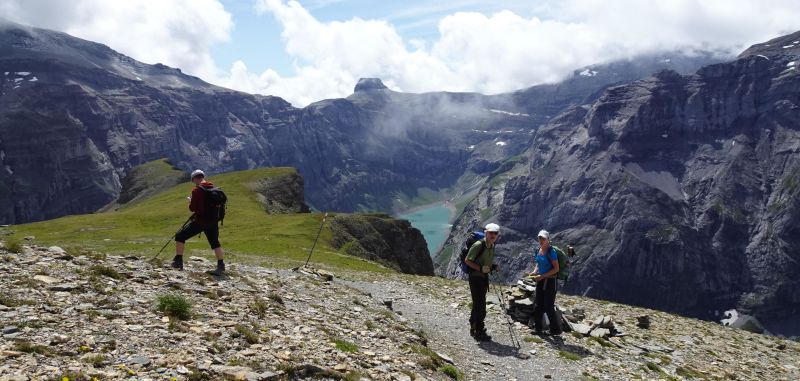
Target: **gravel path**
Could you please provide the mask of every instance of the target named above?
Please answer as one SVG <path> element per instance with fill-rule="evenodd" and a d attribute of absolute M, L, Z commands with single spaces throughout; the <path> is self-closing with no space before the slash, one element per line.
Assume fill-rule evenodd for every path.
<path fill-rule="evenodd" d="M 348 285 L 369 294 L 377 301 L 392 300 L 394 310 L 423 330 L 429 339 L 429 347 L 442 354 L 452 358 L 457 368 L 465 373 L 465 380 L 576 380 L 581 379 L 580 366 L 559 356 L 559 350 L 569 349 L 560 338 L 545 337 L 545 343 L 525 342 L 524 337 L 531 337 L 529 328 L 517 325 L 513 331 L 521 342 L 519 353 L 510 340 L 509 326 L 501 311 L 494 289 L 489 291 L 486 326 L 494 341 L 480 344 L 470 337 L 468 329 L 469 307 L 469 292 L 466 282 L 457 286 L 443 286 L 435 290 L 423 289 L 413 281 L 395 280 L 377 280 L 373 281 L 343 281 Z M 530 354 L 530 359 L 519 359 L 517 353 Z"/>

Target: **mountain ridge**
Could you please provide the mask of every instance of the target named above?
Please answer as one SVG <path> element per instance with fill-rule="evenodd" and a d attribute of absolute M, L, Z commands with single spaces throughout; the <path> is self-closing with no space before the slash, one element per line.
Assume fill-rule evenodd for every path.
<path fill-rule="evenodd" d="M 793 335 L 800 327 L 773 323 L 798 317 L 798 246 L 797 159 L 800 150 L 799 99 L 800 77 L 795 66 L 800 45 L 797 32 L 750 48 L 733 61 L 706 66 L 688 77 L 669 70 L 626 85 L 610 87 L 593 103 L 568 110 L 537 130 L 523 166 L 513 167 L 523 173 L 494 189 L 485 190 L 482 197 L 498 200 L 493 204 L 473 208 L 456 229 L 481 224 L 478 208 L 485 208 L 507 229 L 504 241 L 508 255 L 504 260 L 513 278 L 530 268 L 530 253 L 536 245 L 532 238 L 542 228 L 549 230 L 560 244 L 575 243 L 579 253 L 565 291 L 718 320 L 722 311 L 735 308 L 757 316 L 772 331 Z M 453 260 L 440 267 L 439 272 L 454 275 Z M 449 246 L 460 244 L 459 237 L 450 237 Z M 790 40 L 790 45 L 773 44 Z"/>
<path fill-rule="evenodd" d="M 15 223 L 47 219 L 63 215 L 92 212 L 116 198 L 128 171 L 137 165 L 164 157 L 185 171 L 200 167 L 212 173 L 268 166 L 296 166 L 305 177 L 309 204 L 318 209 L 344 211 L 392 211 L 397 196 L 413 198 L 422 188 L 440 190 L 455 187 L 463 176 L 486 176 L 505 159 L 519 154 L 529 145 L 531 132 L 554 115 L 551 111 L 583 101 L 585 91 L 596 92 L 610 80 L 635 77 L 638 72 L 618 73 L 618 77 L 603 79 L 604 71 L 570 93 L 570 85 L 544 87 L 535 94 L 542 99 L 520 107 L 515 104 L 529 96 L 486 96 L 472 93 L 437 93 L 411 94 L 380 90 L 358 91 L 346 98 L 320 101 L 299 110 L 278 97 L 252 95 L 213 86 L 162 65 L 146 65 L 112 51 L 106 46 L 72 38 L 66 34 L 8 24 L 1 33 L 0 63 L 10 71 L 0 79 L 0 155 L 4 171 L 0 171 L 0 222 Z M 69 47 L 61 52 L 62 57 L 36 48 L 37 44 Z"/>

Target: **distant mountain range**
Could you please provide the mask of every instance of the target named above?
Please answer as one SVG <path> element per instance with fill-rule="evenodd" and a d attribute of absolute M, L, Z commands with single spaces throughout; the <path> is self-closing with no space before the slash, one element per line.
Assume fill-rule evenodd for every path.
<path fill-rule="evenodd" d="M 316 209 L 344 211 L 369 210 L 391 211 L 399 198 L 414 198 L 422 188 L 459 190 L 459 181 L 486 177 L 507 159 L 526 151 L 536 128 L 563 109 L 597 98 L 608 85 L 629 81 L 665 66 L 691 71 L 714 58 L 667 55 L 579 69 L 573 77 L 560 84 L 538 86 L 514 93 L 489 96 L 470 93 L 407 94 L 390 91 L 377 79 L 361 80 L 350 98 L 321 101 L 300 109 L 279 98 L 247 94 L 214 86 L 162 64 L 146 65 L 116 52 L 106 46 L 59 33 L 5 22 L 0 30 L 0 64 L 5 72 L 0 78 L 0 223 L 20 223 L 97 210 L 117 197 L 125 174 L 134 166 L 164 157 L 182 169 L 202 168 L 212 173 L 268 166 L 295 166 L 305 176 L 308 201 Z"/>
<path fill-rule="evenodd" d="M 571 108 L 538 129 L 523 159 L 507 167 L 508 180 L 499 186 L 485 188 L 456 223 L 455 233 L 476 225 L 492 215 L 507 229 L 503 242 L 509 280 L 530 269 L 536 231 L 548 228 L 560 244 L 573 243 L 579 250 L 566 291 L 717 320 L 723 311 L 734 307 L 759 317 L 772 331 L 800 334 L 800 131 L 800 32 L 752 46 L 733 61 L 705 66 L 690 76 L 667 70 L 633 83 L 608 88 L 592 103 Z M 454 262 L 439 257 L 441 273 L 455 275 Z M 453 248 L 462 238 L 454 235 L 448 242 Z"/>

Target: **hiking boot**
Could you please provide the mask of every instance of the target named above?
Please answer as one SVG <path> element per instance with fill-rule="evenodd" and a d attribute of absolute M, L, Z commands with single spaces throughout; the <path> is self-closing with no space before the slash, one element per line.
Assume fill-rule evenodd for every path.
<path fill-rule="evenodd" d="M 183 263 L 182 256 L 175 256 L 172 261 L 171 266 L 173 269 L 182 270 L 183 270 Z"/>
<path fill-rule="evenodd" d="M 492 337 L 484 330 L 483 331 L 479 331 L 473 336 L 475 340 L 482 342 L 492 341 Z"/>
<path fill-rule="evenodd" d="M 217 266 L 215 270 L 210 270 L 206 273 L 214 276 L 219 277 L 225 276 L 225 270 L 224 266 Z"/>

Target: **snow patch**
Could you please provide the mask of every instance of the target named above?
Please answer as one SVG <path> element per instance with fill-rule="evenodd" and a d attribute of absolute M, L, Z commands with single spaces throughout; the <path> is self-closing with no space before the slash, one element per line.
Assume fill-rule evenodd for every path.
<path fill-rule="evenodd" d="M 785 49 L 794 47 L 794 45 L 793 45 L 786 45 L 781 48 Z"/>
<path fill-rule="evenodd" d="M 666 133 L 665 133 L 660 136 L 663 138 L 668 138 L 668 134 Z"/>
<path fill-rule="evenodd" d="M 23 80 L 23 78 L 14 78 L 14 82 L 19 82 Z"/>
<path fill-rule="evenodd" d="M 475 145 L 472 145 L 468 146 L 469 151 L 470 150 L 473 150 L 475 147 Z"/>
<path fill-rule="evenodd" d="M 27 76 L 31 74 L 30 72 L 16 72 L 17 75 L 23 76 Z"/>
<path fill-rule="evenodd" d="M 503 146 L 507 145 L 507 143 L 502 141 L 499 141 L 494 144 L 498 146 Z"/>
<path fill-rule="evenodd" d="M 793 44 L 800 44 L 800 40 L 796 40 L 798 41 L 793 41 Z"/>
<path fill-rule="evenodd" d="M 763 55 L 757 55 L 757 57 L 759 57 L 769 60 L 769 58 Z"/>
<path fill-rule="evenodd" d="M 664 63 L 670 63 L 671 61 L 672 60 L 668 58 L 661 61 Z"/>
<path fill-rule="evenodd" d="M 579 75 L 589 77 L 597 75 L 598 73 L 597 71 L 591 70 L 587 68 L 579 73 Z"/>
<path fill-rule="evenodd" d="M 4 73 L 7 77 L 9 74 L 9 72 L 4 72 Z"/>
<path fill-rule="evenodd" d="M 141 78 L 137 76 L 136 79 L 140 81 L 142 81 L 142 79 Z"/>
<path fill-rule="evenodd" d="M 18 85 L 16 86 L 14 86 L 13 89 L 17 89 L 21 86 Z"/>
<path fill-rule="evenodd" d="M 515 113 L 508 111 L 496 109 L 489 109 L 490 112 L 504 114 L 512 116 L 525 116 L 525 117 L 529 116 L 529 114 L 521 113 Z"/>
<path fill-rule="evenodd" d="M 30 82 L 34 82 L 38 81 L 38 78 L 35 76 L 34 76 L 28 81 Z"/>
<path fill-rule="evenodd" d="M 9 175 L 13 175 L 14 173 L 10 166 L 9 165 L 5 165 L 4 167 L 6 171 Z"/>
<path fill-rule="evenodd" d="M 796 61 L 792 61 L 786 64 L 788 65 L 785 66 L 790 67 L 794 67 L 796 65 Z"/>

